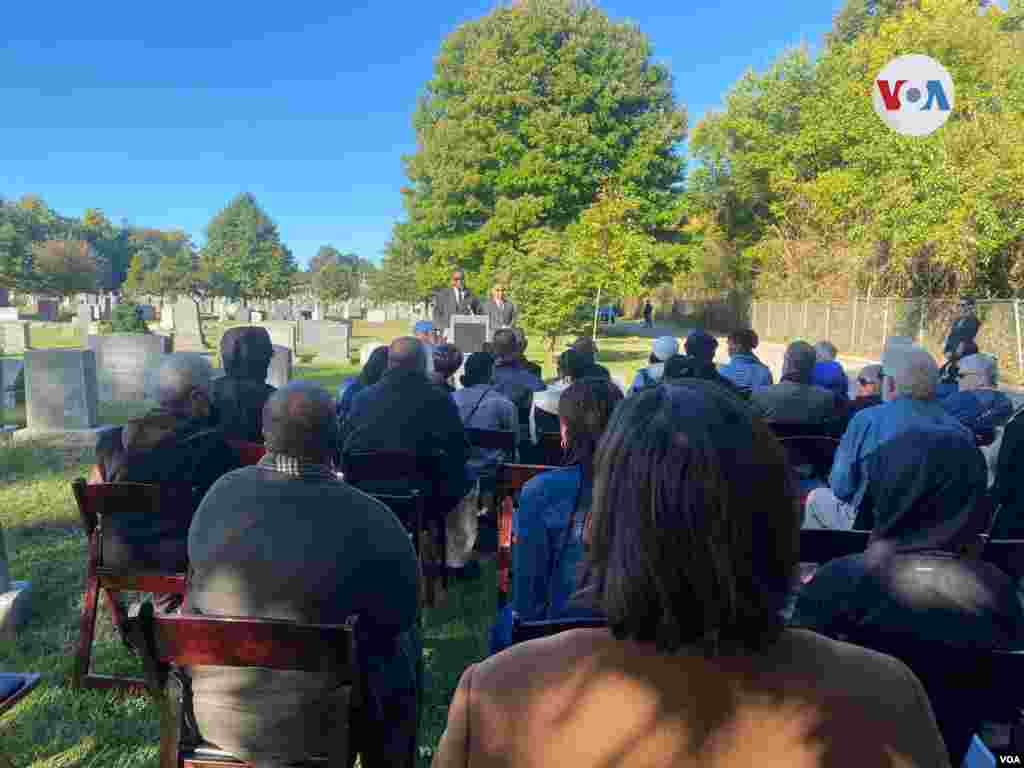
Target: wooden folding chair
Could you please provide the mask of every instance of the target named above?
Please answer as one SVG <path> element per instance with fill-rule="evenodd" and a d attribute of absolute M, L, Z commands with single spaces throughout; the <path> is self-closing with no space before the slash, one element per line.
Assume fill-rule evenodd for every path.
<path fill-rule="evenodd" d="M 228 443 L 237 453 L 243 466 L 248 466 L 257 464 L 266 455 L 266 447 L 262 444 L 245 441 L 235 440 L 229 440 Z"/>
<path fill-rule="evenodd" d="M 148 628 L 143 629 L 149 639 L 150 651 L 161 668 L 150 688 L 161 702 L 160 768 L 239 768 L 252 765 L 209 744 L 191 745 L 184 738 L 184 691 L 179 677 L 166 671 L 165 665 L 190 668 L 206 666 L 231 667 L 253 667 L 316 673 L 346 689 L 348 705 L 337 714 L 351 722 L 353 710 L 361 695 L 362 678 L 355 635 L 355 620 L 343 625 L 307 625 L 283 621 L 202 616 L 157 616 L 147 613 Z M 354 763 L 353 727 L 335 727 L 329 755 L 307 757 L 302 764 L 339 768 L 347 768 Z M 414 744 L 407 762 L 412 767 L 415 751 Z"/>
<path fill-rule="evenodd" d="M 407 532 L 415 550 L 417 557 L 421 559 L 421 570 L 423 565 L 420 553 L 423 540 L 429 533 L 425 527 L 425 519 L 424 498 L 418 489 L 413 489 L 409 494 L 402 494 L 367 493 L 369 495 L 385 504 L 396 516 Z M 432 606 L 437 602 L 435 579 L 424 579 L 424 599 L 426 604 Z"/>
<path fill-rule="evenodd" d="M 548 637 L 562 632 L 584 628 L 602 628 L 607 627 L 607 619 L 602 617 L 554 619 L 554 620 L 523 621 L 516 615 L 513 620 L 511 645 L 543 637 Z"/>
<path fill-rule="evenodd" d="M 0 683 L 14 682 L 14 690 L 0 700 L 0 715 L 9 710 L 33 691 L 41 680 L 41 675 L 34 673 L 0 673 Z M 13 768 L 13 762 L 0 750 L 0 767 L 5 768 Z"/>
<path fill-rule="evenodd" d="M 145 681 L 140 678 L 124 678 L 90 673 L 91 657 L 100 590 L 106 594 L 114 625 L 120 633 L 127 620 L 118 598 L 118 591 L 130 590 L 166 594 L 185 594 L 186 578 L 184 573 L 167 573 L 153 569 L 136 571 L 109 565 L 104 561 L 104 544 L 109 547 L 110 519 L 122 515 L 145 515 L 166 519 L 170 525 L 187 531 L 192 515 L 192 488 L 184 486 L 162 486 L 134 483 L 110 483 L 89 485 L 80 477 L 72 485 L 83 527 L 88 540 L 88 558 L 76 664 L 72 676 L 72 687 L 119 689 L 139 692 L 145 689 Z"/>
<path fill-rule="evenodd" d="M 495 501 L 498 512 L 498 540 L 497 569 L 498 577 L 497 594 L 498 606 L 503 607 L 507 601 L 510 590 L 511 570 L 511 555 L 514 542 L 512 533 L 514 498 L 529 480 L 540 474 L 558 468 L 553 466 L 502 463 L 497 467 Z"/>

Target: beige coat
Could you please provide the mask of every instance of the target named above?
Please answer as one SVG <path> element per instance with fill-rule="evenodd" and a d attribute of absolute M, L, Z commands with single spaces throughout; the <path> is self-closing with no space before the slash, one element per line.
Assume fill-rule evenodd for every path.
<path fill-rule="evenodd" d="M 651 647 L 615 640 L 606 629 L 578 630 L 516 646 L 465 670 L 453 700 L 446 729 L 433 763 L 434 767 L 659 768 L 663 767 L 738 768 L 867 768 L 948 768 L 949 760 L 923 687 L 906 666 L 890 657 L 802 630 L 786 630 L 778 643 L 762 656 L 709 659 L 693 654 L 660 655 Z"/>

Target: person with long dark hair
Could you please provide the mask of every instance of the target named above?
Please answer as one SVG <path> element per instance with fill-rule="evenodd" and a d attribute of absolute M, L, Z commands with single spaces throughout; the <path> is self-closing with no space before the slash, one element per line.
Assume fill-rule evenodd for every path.
<path fill-rule="evenodd" d="M 599 441 L 614 409 L 624 399 L 621 391 L 612 381 L 602 378 L 586 378 L 571 384 L 561 395 L 559 401 L 559 417 L 563 448 L 567 458 L 566 467 L 539 475 L 525 485 L 520 497 L 520 505 L 513 521 L 514 530 L 512 599 L 500 615 L 492 637 L 492 645 L 496 651 L 510 642 L 513 613 L 528 621 L 563 613 L 577 588 L 579 567 L 583 549 L 581 535 L 589 511 L 593 478 L 593 459 Z"/>
<path fill-rule="evenodd" d="M 595 603 L 607 618 L 608 627 L 572 630 L 517 645 L 465 670 L 450 706 L 447 728 L 434 755 L 434 768 L 499 765 L 674 768 L 752 766 L 949 768 L 949 761 L 923 686 L 905 665 L 890 657 L 808 631 L 785 628 L 779 613 L 798 571 L 800 513 L 796 489 L 782 447 L 765 424 L 737 399 L 707 381 L 689 380 L 635 394 L 617 407 L 594 455 L 593 502 L 585 535 Z"/>

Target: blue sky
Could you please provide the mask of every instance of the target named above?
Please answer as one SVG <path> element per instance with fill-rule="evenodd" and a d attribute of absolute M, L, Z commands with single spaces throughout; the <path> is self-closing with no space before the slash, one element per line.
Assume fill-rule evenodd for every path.
<path fill-rule="evenodd" d="M 377 260 L 395 220 L 401 218 L 402 156 L 416 149 L 411 116 L 443 38 L 460 23 L 484 15 L 495 2 L 443 0 L 409 4 L 326 2 L 319 0 L 262 4 L 224 0 L 149 5 L 112 0 L 90 3 L 59 1 L 49 6 L 20 2 L 5 3 L 0 52 L 0 197 L 37 193 L 61 213 L 78 216 L 85 207 L 100 207 L 113 221 L 189 231 L 200 244 L 207 221 L 237 192 L 251 191 L 280 226 L 282 237 L 303 264 L 326 242 Z M 804 40 L 816 50 L 843 0 L 730 3 L 656 0 L 604 0 L 598 4 L 613 18 L 634 20 L 651 38 L 656 59 L 672 69 L 678 99 L 690 109 L 691 127 L 704 112 L 719 105 L 723 94 L 749 65 L 762 70 L 781 51 Z"/>

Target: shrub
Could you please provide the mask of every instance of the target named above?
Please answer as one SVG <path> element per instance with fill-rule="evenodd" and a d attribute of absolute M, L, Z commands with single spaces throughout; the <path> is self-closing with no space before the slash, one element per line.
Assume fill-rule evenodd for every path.
<path fill-rule="evenodd" d="M 149 329 L 142 317 L 140 308 L 136 303 L 129 301 L 120 301 L 113 309 L 111 313 L 111 323 L 112 331 L 116 333 L 148 333 Z"/>

